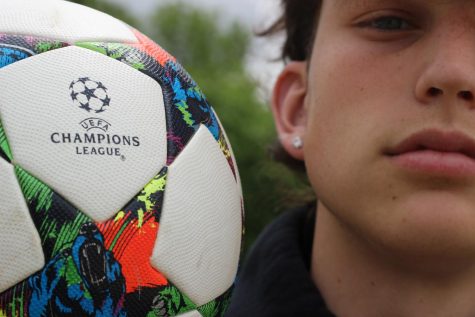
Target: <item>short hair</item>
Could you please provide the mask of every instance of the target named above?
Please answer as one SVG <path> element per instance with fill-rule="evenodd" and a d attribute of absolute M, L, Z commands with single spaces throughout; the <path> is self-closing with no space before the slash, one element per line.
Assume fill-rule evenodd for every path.
<path fill-rule="evenodd" d="M 286 61 L 290 60 L 297 61 L 303 61 L 309 59 L 317 27 L 322 0 L 281 0 L 282 15 L 266 30 L 259 34 L 263 36 L 271 35 L 285 31 L 286 38 L 282 50 L 282 58 Z"/>
<path fill-rule="evenodd" d="M 304 61 L 310 59 L 313 44 L 316 32 L 322 0 L 281 0 L 282 15 L 267 29 L 259 34 L 261 36 L 269 36 L 283 32 L 285 33 L 285 41 L 281 53 L 281 57 L 285 62 L 292 61 Z M 305 172 L 305 165 L 301 162 L 291 157 L 283 148 L 278 139 L 272 146 L 270 151 L 273 157 L 276 161 L 281 162 L 293 170 Z"/>

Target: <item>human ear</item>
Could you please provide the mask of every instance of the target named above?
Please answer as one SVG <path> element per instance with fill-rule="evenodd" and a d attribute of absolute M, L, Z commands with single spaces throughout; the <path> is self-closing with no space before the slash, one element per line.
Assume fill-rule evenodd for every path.
<path fill-rule="evenodd" d="M 289 155 L 298 160 L 303 160 L 304 155 L 302 146 L 295 146 L 295 140 L 298 136 L 304 141 L 306 126 L 306 116 L 305 99 L 307 92 L 307 62 L 289 62 L 285 67 L 278 78 L 273 91 L 272 102 L 271 101 L 275 123 L 279 138 L 280 143 Z"/>

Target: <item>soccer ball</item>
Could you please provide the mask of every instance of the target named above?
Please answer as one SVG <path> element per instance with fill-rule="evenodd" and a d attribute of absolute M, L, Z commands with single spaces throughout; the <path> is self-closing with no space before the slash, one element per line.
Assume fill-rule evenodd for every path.
<path fill-rule="evenodd" d="M 241 247 L 243 216 L 240 180 L 230 145 L 221 124 L 202 91 L 174 58 L 144 35 L 106 14 L 75 4 L 63 1 L 12 0 L 3 2 L 0 15 L 0 316 L 183 316 L 190 317 L 222 315 L 228 303 L 236 272 Z"/>

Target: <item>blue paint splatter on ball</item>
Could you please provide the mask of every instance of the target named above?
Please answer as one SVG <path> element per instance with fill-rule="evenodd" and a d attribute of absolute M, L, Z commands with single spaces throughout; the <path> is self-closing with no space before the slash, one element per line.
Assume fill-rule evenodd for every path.
<path fill-rule="evenodd" d="M 32 56 L 32 54 L 14 47 L 10 47 L 0 46 L 0 68 L 2 68 L 9 65 Z"/>

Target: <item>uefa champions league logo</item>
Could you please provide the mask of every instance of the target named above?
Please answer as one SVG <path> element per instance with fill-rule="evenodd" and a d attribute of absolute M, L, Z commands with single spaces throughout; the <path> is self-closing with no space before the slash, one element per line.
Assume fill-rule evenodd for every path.
<path fill-rule="evenodd" d="M 105 111 L 110 105 L 111 100 L 108 94 L 108 90 L 101 82 L 93 80 L 88 77 L 83 77 L 76 80 L 72 81 L 69 87 L 70 93 L 71 98 L 74 104 L 80 108 L 85 110 L 88 112 L 92 112 L 97 114 Z"/>
<path fill-rule="evenodd" d="M 91 116 L 82 120 L 79 124 L 83 130 L 82 132 L 62 131 L 51 132 L 50 141 L 58 146 L 66 144 L 74 145 L 74 150 L 76 155 L 85 156 L 110 157 L 118 157 L 123 161 L 127 160 L 123 152 L 129 149 L 140 147 L 141 143 L 140 136 L 124 134 L 110 133 L 112 124 L 107 121 L 101 116 Z M 108 89 L 102 82 L 94 80 L 88 77 L 81 77 L 71 82 L 69 86 L 69 95 L 73 103 L 80 109 L 82 109 L 93 115 L 100 115 L 110 107 L 111 99 L 109 96 Z"/>

